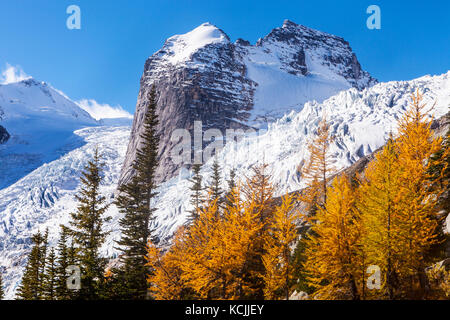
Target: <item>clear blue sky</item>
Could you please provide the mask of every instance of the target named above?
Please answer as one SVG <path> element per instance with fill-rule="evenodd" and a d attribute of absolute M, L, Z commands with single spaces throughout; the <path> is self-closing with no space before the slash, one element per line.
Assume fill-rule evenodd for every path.
<path fill-rule="evenodd" d="M 351 45 L 363 67 L 381 81 L 398 80 L 407 80 L 427 74 L 439 74 L 450 70 L 450 1 L 398 1 L 358 0 L 354 1 L 292 0 L 253 1 L 237 0 L 206 1 L 202 0 L 180 1 L 166 0 L 0 0 L 0 69 L 4 68 L 6 63 L 21 66 L 25 72 L 40 80 L 47 81 L 75 100 L 86 98 L 113 105 L 119 104 L 133 114 L 145 59 L 163 46 L 164 40 L 172 35 L 184 33 L 207 21 L 221 28 L 234 40 L 240 37 L 254 42 L 274 28 L 282 25 L 284 19 L 344 37 Z M 66 8 L 72 4 L 80 5 L 82 16 L 82 30 L 67 30 L 66 25 Z M 382 30 L 369 30 L 366 26 L 366 7 L 375 3 L 381 7 Z"/>

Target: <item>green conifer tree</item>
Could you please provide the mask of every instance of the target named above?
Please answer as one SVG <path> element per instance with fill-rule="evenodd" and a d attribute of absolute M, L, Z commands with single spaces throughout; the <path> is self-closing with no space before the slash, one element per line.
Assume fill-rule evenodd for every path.
<path fill-rule="evenodd" d="M 54 248 L 51 248 L 48 256 L 45 270 L 44 279 L 44 294 L 45 300 L 56 300 L 56 293 L 57 277 L 57 273 L 56 256 Z"/>
<path fill-rule="evenodd" d="M 67 278 L 66 269 L 69 265 L 69 249 L 67 245 L 68 232 L 66 226 L 61 226 L 60 239 L 59 237 L 58 245 L 57 249 L 58 255 L 56 263 L 56 275 L 57 279 L 56 288 L 56 295 L 58 300 L 66 300 L 70 298 L 69 292 L 67 286 Z"/>
<path fill-rule="evenodd" d="M 230 176 L 228 180 L 226 181 L 228 186 L 228 189 L 224 198 L 225 205 L 228 206 L 232 205 L 232 201 L 231 201 L 233 190 L 235 190 L 236 186 L 237 186 L 236 181 L 236 172 L 235 168 L 234 168 L 230 170 Z"/>
<path fill-rule="evenodd" d="M 3 300 L 4 298 L 4 290 L 3 285 L 2 274 L 2 270 L 0 267 L 0 300 Z"/>
<path fill-rule="evenodd" d="M 216 156 L 212 166 L 212 173 L 211 180 L 207 188 L 209 195 L 209 201 L 214 202 L 212 201 L 217 201 L 218 208 L 222 207 L 223 201 L 224 203 L 223 195 L 223 191 L 221 187 L 221 183 L 222 179 L 221 174 L 221 169 Z"/>
<path fill-rule="evenodd" d="M 100 186 L 102 178 L 102 164 L 98 149 L 96 148 L 93 159 L 89 161 L 83 173 L 81 179 L 82 186 L 79 195 L 75 195 L 79 203 L 76 212 L 71 214 L 70 227 L 67 228 L 68 234 L 72 236 L 75 247 L 77 250 L 77 257 L 79 260 L 81 272 L 81 289 L 79 293 L 79 298 L 88 300 L 99 299 L 98 285 L 99 281 L 102 281 L 106 260 L 100 256 L 99 251 L 108 233 L 102 230 L 104 222 L 108 221 L 111 218 L 102 218 L 107 208 L 105 196 L 100 195 Z"/>
<path fill-rule="evenodd" d="M 47 228 L 43 236 L 43 240 L 41 248 L 41 257 L 42 257 L 39 269 L 40 271 L 41 279 L 39 283 L 39 290 L 43 300 L 44 298 L 45 300 L 45 277 L 47 265 L 48 251 L 48 242 L 49 232 L 48 228 Z"/>
<path fill-rule="evenodd" d="M 201 210 L 201 206 L 203 201 L 203 193 L 202 176 L 200 172 L 202 165 L 200 164 L 194 164 L 192 167 L 193 175 L 192 179 L 188 180 L 193 184 L 190 188 L 191 192 L 191 199 L 190 203 L 193 205 L 193 209 L 190 212 L 189 223 L 191 223 L 197 219 L 199 214 L 199 210 Z"/>
<path fill-rule="evenodd" d="M 230 170 L 230 178 L 227 180 L 228 188 L 229 191 L 233 190 L 236 186 L 236 169 L 234 168 Z"/>
<path fill-rule="evenodd" d="M 117 242 L 118 248 L 121 252 L 120 259 L 122 266 L 114 271 L 121 288 L 117 290 L 120 299 L 145 299 L 147 295 L 147 277 L 149 273 L 149 269 L 146 265 L 147 244 L 151 237 L 150 222 L 153 218 L 153 212 L 157 209 L 153 208 L 152 199 L 157 195 L 155 191 L 157 187 L 155 180 L 155 173 L 158 163 L 159 135 L 157 131 L 158 122 L 156 88 L 153 86 L 148 97 L 148 106 L 144 118 L 143 125 L 144 129 L 141 135 L 141 143 L 136 153 L 136 158 L 133 164 L 134 174 L 130 182 L 119 187 L 120 194 L 115 203 L 124 216 L 119 222 L 122 234 L 121 239 Z"/>
<path fill-rule="evenodd" d="M 33 246 L 28 256 L 28 259 L 22 279 L 21 283 L 18 289 L 17 296 L 19 300 L 39 300 L 43 298 L 42 286 L 44 277 L 42 270 L 43 261 L 46 261 L 42 255 L 44 251 L 43 248 L 45 244 L 45 238 L 39 230 L 37 233 L 33 235 L 31 239 L 33 244 Z"/>

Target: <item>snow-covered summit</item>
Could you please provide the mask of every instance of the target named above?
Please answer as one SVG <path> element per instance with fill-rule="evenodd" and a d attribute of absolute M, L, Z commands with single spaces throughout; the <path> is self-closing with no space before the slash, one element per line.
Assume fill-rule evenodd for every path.
<path fill-rule="evenodd" d="M 360 65 L 348 42 L 341 37 L 324 32 L 312 29 L 302 25 L 297 24 L 289 20 L 285 20 L 282 27 L 273 29 L 268 35 L 263 38 L 258 40 L 256 47 L 261 47 L 266 52 L 274 52 L 281 63 L 281 68 L 291 74 L 297 75 L 301 74 L 306 75 L 317 75 L 330 80 L 347 82 L 353 87 L 360 89 L 368 87 L 378 82 L 371 77 L 369 73 L 361 69 Z"/>
<path fill-rule="evenodd" d="M 38 81 L 32 78 L 17 82 L 4 85 L 0 85 L 0 105 L 4 113 L 4 119 L 5 123 L 11 123 L 20 119 L 30 119 L 36 117 L 40 118 L 64 120 L 65 123 L 69 122 L 90 125 L 97 123 L 87 112 L 83 110 L 66 96 L 61 92 L 44 82 Z M 53 123 L 53 127 L 59 124 Z"/>
<path fill-rule="evenodd" d="M 206 22 L 186 34 L 173 36 L 168 39 L 164 45 L 162 50 L 158 51 L 160 55 L 167 55 L 167 60 L 172 64 L 176 64 L 185 61 L 191 57 L 194 52 L 201 48 L 206 46 L 206 45 L 219 43 L 226 44 L 230 41 L 228 36 L 220 29 L 208 22 Z"/>
<path fill-rule="evenodd" d="M 37 167 L 56 158 L 65 152 L 64 146 L 72 145 L 76 146 L 81 142 L 73 135 L 73 131 L 88 126 L 95 126 L 99 123 L 61 92 L 44 82 L 40 82 L 32 78 L 0 86 L 0 112 L 2 116 L 1 124 L 10 134 L 9 140 L 4 144 L 0 145 L 0 189 L 4 188 Z"/>

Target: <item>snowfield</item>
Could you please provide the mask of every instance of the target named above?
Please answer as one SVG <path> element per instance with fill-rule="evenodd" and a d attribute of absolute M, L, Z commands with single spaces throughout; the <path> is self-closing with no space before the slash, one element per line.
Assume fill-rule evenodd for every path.
<path fill-rule="evenodd" d="M 430 106 L 435 102 L 434 117 L 439 118 L 449 111 L 450 99 L 450 72 L 437 76 L 426 76 L 410 81 L 399 81 L 377 84 L 361 91 L 353 88 L 342 91 L 321 103 L 313 101 L 307 102 L 300 111 L 292 111 L 270 125 L 267 131 L 257 136 L 250 136 L 235 144 L 228 144 L 220 154 L 219 162 L 227 178 L 231 169 L 235 168 L 239 177 L 247 176 L 253 166 L 264 161 L 269 164 L 280 194 L 302 188 L 304 184 L 296 169 L 307 155 L 306 145 L 312 137 L 324 111 L 329 119 L 335 140 L 331 147 L 331 153 L 337 169 L 343 169 L 383 145 L 391 132 L 396 132 L 396 122 L 408 105 L 410 96 L 417 88 L 424 93 L 424 99 Z M 122 163 L 124 159 L 131 127 L 95 126 L 74 131 L 74 139 L 61 148 L 67 151 L 59 157 L 42 165 L 16 182 L 0 191 L 0 263 L 6 288 L 6 298 L 13 299 L 18 286 L 30 247 L 30 236 L 38 230 L 44 231 L 48 226 L 50 233 L 50 245 L 56 244 L 60 224 L 65 224 L 76 207 L 74 196 L 79 187 L 79 175 L 97 146 L 104 157 L 105 167 L 105 177 L 102 190 L 108 201 L 113 202 Z M 179 176 L 171 179 L 160 186 L 154 204 L 158 208 L 152 226 L 163 243 L 167 243 L 175 230 L 186 221 L 190 195 L 188 179 L 191 173 L 183 169 Z M 105 228 L 111 232 L 102 250 L 106 257 L 116 257 L 117 253 L 113 248 L 115 239 L 120 237 L 118 224 L 119 212 L 113 204 L 106 213 L 114 219 Z M 205 180 L 209 179 L 212 164 L 210 159 L 201 170 Z"/>

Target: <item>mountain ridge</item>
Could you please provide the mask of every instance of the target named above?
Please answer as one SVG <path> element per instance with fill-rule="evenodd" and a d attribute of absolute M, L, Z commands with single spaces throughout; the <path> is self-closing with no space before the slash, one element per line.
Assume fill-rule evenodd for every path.
<path fill-rule="evenodd" d="M 29 78 L 18 82 L 0 85 L 0 110 L 2 110 L 2 119 L 0 123 L 8 133 L 8 140 L 4 139 L 4 143 L 0 145 L 0 189 L 9 186 L 28 173 L 45 163 L 56 159 L 67 151 L 67 145 L 78 146 L 76 136 L 72 135 L 74 131 L 83 127 L 100 125 L 97 121 L 64 94 L 47 83 L 38 81 L 33 78 Z"/>
<path fill-rule="evenodd" d="M 205 23 L 183 35 L 177 35 L 169 38 L 160 50 L 147 59 L 142 76 L 130 141 L 120 180 L 121 184 L 127 182 L 134 173 L 132 166 L 136 151 L 140 143 L 140 130 L 150 88 L 155 85 L 159 95 L 157 112 L 160 120 L 158 131 L 161 137 L 160 164 L 156 173 L 159 182 L 166 181 L 180 172 L 181 166 L 174 164 L 169 158 L 176 144 L 170 137 L 175 129 L 185 129 L 192 133 L 195 121 L 201 121 L 203 131 L 213 128 L 223 132 L 227 129 L 265 128 L 271 122 L 292 110 L 300 110 L 304 103 L 311 100 L 321 101 L 343 90 L 353 87 L 361 89 L 378 82 L 362 69 L 347 41 L 339 37 L 313 30 L 286 20 L 282 27 L 274 29 L 253 46 L 241 39 L 232 44 L 225 32 L 210 23 Z"/>

